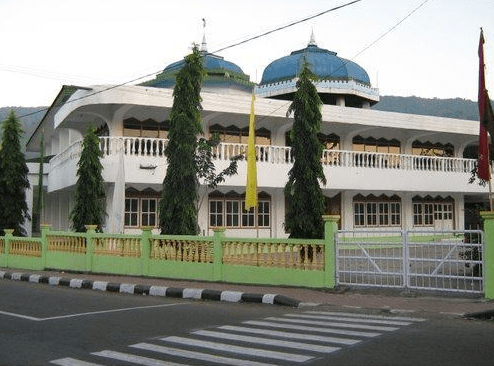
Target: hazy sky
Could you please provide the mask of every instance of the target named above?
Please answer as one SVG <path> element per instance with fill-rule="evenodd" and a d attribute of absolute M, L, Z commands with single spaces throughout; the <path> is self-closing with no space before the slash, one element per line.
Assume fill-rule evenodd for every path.
<path fill-rule="evenodd" d="M 179 0 L 0 0 L 0 106 L 46 106 L 51 104 L 63 84 L 87 85 L 123 83 L 148 74 L 159 72 L 169 64 L 182 58 L 189 52 L 191 44 L 202 40 L 203 29 L 202 18 L 206 19 L 206 36 L 210 52 L 261 33 L 348 2 L 351 0 Z M 367 71 L 374 87 L 379 87 L 381 95 L 391 95 L 448 98 L 458 97 L 476 100 L 478 80 L 478 46 L 480 27 L 484 29 L 485 39 L 486 84 L 494 98 L 494 0 L 362 0 L 355 4 L 225 51 L 218 54 L 237 64 L 255 81 L 260 81 L 264 68 L 272 61 L 306 46 L 313 28 L 318 46 L 337 52 L 339 56 L 355 61 Z M 421 7 L 392 31 L 362 53 L 358 54 L 424 2 Z"/>

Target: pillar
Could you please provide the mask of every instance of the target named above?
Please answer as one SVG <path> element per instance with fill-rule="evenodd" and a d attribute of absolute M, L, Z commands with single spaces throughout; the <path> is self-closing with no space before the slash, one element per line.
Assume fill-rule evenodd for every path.
<path fill-rule="evenodd" d="M 490 299 L 494 299 L 494 212 L 490 211 L 479 212 L 484 221 L 484 238 L 483 253 L 484 265 L 482 269 L 484 277 L 484 288 L 485 298 Z"/>
<path fill-rule="evenodd" d="M 325 274 L 324 283 L 326 288 L 334 288 L 336 285 L 336 238 L 338 227 L 337 225 L 340 218 L 340 215 L 323 215 L 323 218 L 325 226 L 325 237 L 324 235 L 325 247 L 324 256 Z"/>

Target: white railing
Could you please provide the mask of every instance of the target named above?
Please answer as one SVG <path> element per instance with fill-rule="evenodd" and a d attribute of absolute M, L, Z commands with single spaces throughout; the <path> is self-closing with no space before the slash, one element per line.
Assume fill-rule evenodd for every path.
<path fill-rule="evenodd" d="M 398 154 L 334 150 L 323 150 L 321 161 L 324 166 L 329 166 L 349 168 L 396 169 L 430 172 L 441 172 L 470 173 L 475 166 L 475 159 Z M 123 142 L 125 156 L 144 156 L 165 157 L 164 152 L 167 145 L 168 139 L 136 137 L 101 137 L 100 144 L 104 157 L 119 153 Z M 293 157 L 291 148 L 287 146 L 256 145 L 257 162 L 276 164 L 293 164 Z M 220 143 L 213 151 L 213 159 L 225 161 L 239 155 L 246 156 L 247 144 L 233 143 Z M 81 142 L 79 141 L 71 145 L 63 152 L 52 159 L 51 164 L 53 168 L 67 160 L 78 159 L 81 149 Z"/>
<path fill-rule="evenodd" d="M 124 154 L 130 156 L 164 156 L 164 152 L 168 141 L 167 139 L 138 137 L 100 137 L 100 146 L 104 156 L 116 154 L 120 151 L 120 147 L 123 141 Z"/>

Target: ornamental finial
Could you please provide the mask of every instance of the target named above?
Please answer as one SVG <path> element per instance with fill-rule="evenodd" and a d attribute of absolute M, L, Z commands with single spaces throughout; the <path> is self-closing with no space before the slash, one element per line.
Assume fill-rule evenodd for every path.
<path fill-rule="evenodd" d="M 201 51 L 207 52 L 207 48 L 205 32 L 206 24 L 206 19 L 204 18 L 202 18 L 203 24 L 203 38 L 201 46 Z"/>
<path fill-rule="evenodd" d="M 316 44 L 313 28 L 312 30 L 309 43 L 308 42 L 308 46 L 317 46 L 317 42 Z"/>

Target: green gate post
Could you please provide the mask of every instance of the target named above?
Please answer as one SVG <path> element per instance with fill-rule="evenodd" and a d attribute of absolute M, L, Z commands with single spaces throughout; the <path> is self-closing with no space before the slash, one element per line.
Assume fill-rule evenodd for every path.
<path fill-rule="evenodd" d="M 98 225 L 85 225 L 86 230 L 86 271 L 91 272 L 93 272 L 93 259 L 94 245 L 93 238 L 96 232 L 97 226 Z"/>
<path fill-rule="evenodd" d="M 153 227 L 149 226 L 142 226 L 141 243 L 141 274 L 144 276 L 149 276 L 149 266 L 151 247 L 151 242 L 150 238 L 152 234 Z"/>
<path fill-rule="evenodd" d="M 50 232 L 51 226 L 50 224 L 42 224 L 41 227 L 41 245 L 42 265 L 44 269 L 47 268 L 47 261 L 48 243 L 47 234 Z"/>
<path fill-rule="evenodd" d="M 326 288 L 334 288 L 336 285 L 336 252 L 335 248 L 336 246 L 335 239 L 337 232 L 338 228 L 337 224 L 340 218 L 340 215 L 323 215 L 323 218 L 325 226 L 325 235 L 324 239 L 325 243 L 324 259 L 325 271 L 325 278 L 324 280 Z"/>
<path fill-rule="evenodd" d="M 13 235 L 14 229 L 4 229 L 5 234 L 4 238 L 5 242 L 5 250 L 6 260 L 5 265 L 8 269 L 9 265 L 9 258 L 10 246 L 10 242 L 13 238 Z"/>
<path fill-rule="evenodd" d="M 222 281 L 222 265 L 223 267 L 222 258 L 222 239 L 225 235 L 225 228 L 217 228 L 213 229 L 214 234 L 213 239 L 213 281 Z"/>
<path fill-rule="evenodd" d="M 484 286 L 485 298 L 490 299 L 494 299 L 494 212 L 490 211 L 487 211 L 479 213 L 484 220 L 484 238 L 483 253 L 484 265 L 482 269 L 482 272 L 484 276 Z"/>

